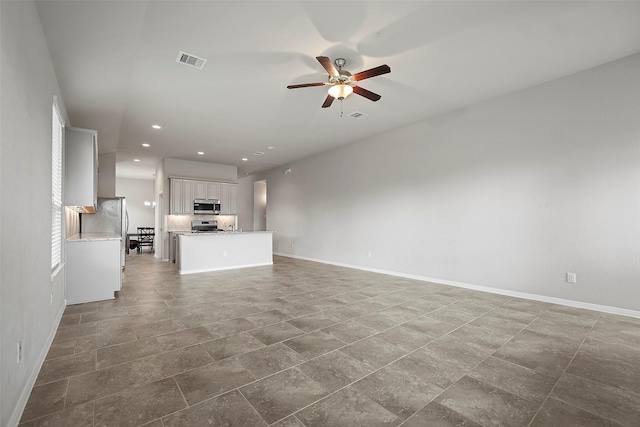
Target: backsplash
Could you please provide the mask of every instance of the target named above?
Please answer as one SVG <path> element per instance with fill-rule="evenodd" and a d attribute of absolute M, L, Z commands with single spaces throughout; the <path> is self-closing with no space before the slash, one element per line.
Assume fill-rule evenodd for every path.
<path fill-rule="evenodd" d="M 166 215 L 166 229 L 168 232 L 173 231 L 191 231 L 191 221 L 196 219 L 199 220 L 216 220 L 219 229 L 228 230 L 236 229 L 237 225 L 236 223 L 237 215 Z"/>

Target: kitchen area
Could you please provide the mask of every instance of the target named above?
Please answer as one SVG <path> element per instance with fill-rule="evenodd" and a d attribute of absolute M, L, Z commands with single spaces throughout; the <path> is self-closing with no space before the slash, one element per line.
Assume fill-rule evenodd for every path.
<path fill-rule="evenodd" d="M 272 247 L 272 231 L 244 231 L 237 226 L 237 183 L 175 177 L 170 177 L 171 199 L 170 210 L 171 214 L 166 217 L 166 226 L 169 236 L 169 260 L 176 263 L 178 270 L 182 274 L 268 265 L 273 264 Z"/>
<path fill-rule="evenodd" d="M 155 236 L 155 241 L 148 250 L 129 251 L 131 242 L 137 240 L 136 227 L 130 225 L 127 199 L 123 197 L 99 197 L 98 180 L 104 178 L 99 172 L 97 131 L 69 127 L 65 131 L 65 187 L 64 202 L 66 214 L 65 262 L 67 267 L 66 290 L 67 304 L 76 304 L 115 298 L 122 285 L 122 276 L 127 256 L 152 255 L 175 264 L 181 274 L 269 265 L 273 263 L 273 232 L 244 230 L 238 228 L 238 188 L 236 168 L 224 165 L 168 159 L 162 159 L 153 180 L 149 180 L 149 197 L 153 202 L 145 202 L 156 221 L 145 220 Z M 105 175 L 102 161 L 101 156 L 100 172 Z M 110 194 L 116 194 L 115 186 Z"/>

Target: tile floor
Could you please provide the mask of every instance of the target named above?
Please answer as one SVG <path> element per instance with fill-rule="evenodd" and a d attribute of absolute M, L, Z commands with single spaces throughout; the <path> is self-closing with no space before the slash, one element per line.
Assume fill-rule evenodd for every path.
<path fill-rule="evenodd" d="M 68 306 L 22 417 L 21 426 L 268 426 L 288 427 L 351 426 L 635 426 L 640 425 L 640 320 L 292 259 L 276 257 L 274 266 L 180 276 L 172 264 L 160 262 L 150 255 L 129 255 L 122 293 L 113 301 Z"/>

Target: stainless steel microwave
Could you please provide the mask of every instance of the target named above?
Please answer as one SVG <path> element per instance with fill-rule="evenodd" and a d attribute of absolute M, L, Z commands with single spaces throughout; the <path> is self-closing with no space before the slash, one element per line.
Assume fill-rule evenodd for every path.
<path fill-rule="evenodd" d="M 193 209 L 194 214 L 203 214 L 216 215 L 220 214 L 220 201 L 217 199 L 209 199 L 205 200 L 194 200 L 194 204 Z"/>

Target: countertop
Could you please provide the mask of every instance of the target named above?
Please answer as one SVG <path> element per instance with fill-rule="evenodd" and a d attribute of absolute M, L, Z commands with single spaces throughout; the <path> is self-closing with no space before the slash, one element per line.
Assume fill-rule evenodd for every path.
<path fill-rule="evenodd" d="M 123 238 L 119 234 L 111 233 L 80 233 L 75 235 L 74 235 L 64 240 L 67 242 L 78 242 L 95 241 L 116 240 L 120 240 Z"/>
<path fill-rule="evenodd" d="M 171 231 L 168 233 L 172 233 L 182 235 L 217 235 L 240 234 L 264 233 L 274 233 L 274 231 L 268 230 L 266 231 L 218 231 L 204 232 L 182 231 Z"/>

